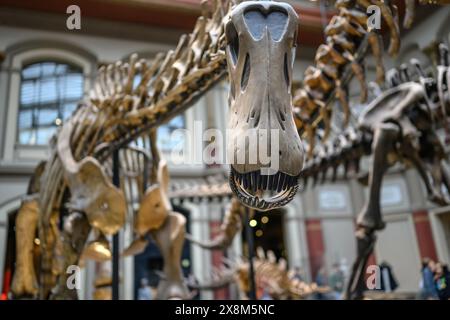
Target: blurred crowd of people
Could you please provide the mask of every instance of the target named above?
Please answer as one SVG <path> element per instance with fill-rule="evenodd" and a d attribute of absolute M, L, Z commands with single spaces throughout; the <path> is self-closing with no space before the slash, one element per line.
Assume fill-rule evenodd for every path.
<path fill-rule="evenodd" d="M 418 299 L 433 300 L 450 300 L 450 272 L 448 266 L 441 262 L 436 262 L 426 257 L 422 262 Z M 338 300 L 342 299 L 345 286 L 349 275 L 347 263 L 344 260 L 339 263 L 334 263 L 328 273 L 325 267 L 320 268 L 315 277 L 314 282 L 320 287 L 327 287 L 331 290 L 325 293 L 316 293 L 309 299 L 326 300 Z M 385 292 L 394 292 L 398 286 L 398 283 L 393 272 L 392 268 L 387 262 L 383 261 L 379 266 L 380 273 L 380 284 L 376 289 Z M 140 280 L 141 282 L 138 291 L 138 300 L 152 300 L 155 295 L 156 288 L 150 287 L 146 278 Z M 257 298 L 263 300 L 271 300 L 272 298 L 263 281 L 257 293 Z M 305 270 L 299 267 L 295 267 L 291 277 L 302 281 L 306 280 Z M 198 291 L 195 298 L 193 299 L 199 299 Z"/>
<path fill-rule="evenodd" d="M 419 298 L 422 299 L 429 299 L 450 300 L 450 273 L 447 265 L 440 262 L 436 262 L 429 258 L 425 258 L 422 262 L 421 276 Z"/>

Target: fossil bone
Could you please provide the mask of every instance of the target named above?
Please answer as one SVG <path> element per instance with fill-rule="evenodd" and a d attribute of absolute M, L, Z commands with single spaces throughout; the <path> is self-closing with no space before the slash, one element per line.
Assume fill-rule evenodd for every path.
<path fill-rule="evenodd" d="M 206 242 L 201 241 L 193 238 L 189 235 L 186 236 L 187 239 L 196 244 L 204 248 L 211 249 L 211 250 L 218 249 L 222 250 L 227 248 L 231 245 L 234 238 L 237 233 L 242 230 L 242 225 L 243 207 L 237 199 L 233 198 L 230 207 L 226 212 L 221 226 L 219 235 L 210 241 Z"/>
<path fill-rule="evenodd" d="M 113 186 L 104 172 L 100 164 L 95 158 L 87 157 L 80 162 L 76 162 L 71 152 L 69 143 L 75 118 L 71 118 L 62 129 L 58 139 L 58 153 L 63 165 L 66 179 L 72 193 L 71 200 L 71 205 L 79 211 L 85 212 L 91 225 L 105 234 L 110 235 L 116 233 L 125 222 L 125 199 L 123 194 L 120 190 Z"/>
<path fill-rule="evenodd" d="M 340 158 L 345 166 L 350 162 L 358 163 L 363 156 L 372 154 L 373 160 L 368 173 L 369 196 L 358 216 L 356 237 L 357 243 L 357 258 L 353 265 L 350 279 L 346 292 L 346 297 L 352 299 L 363 298 L 365 265 L 376 241 L 376 231 L 383 229 L 385 225 L 381 213 L 380 198 L 382 179 L 389 167 L 398 162 L 417 170 L 424 183 L 429 200 L 439 205 L 448 205 L 450 201 L 443 193 L 443 189 L 449 190 L 448 173 L 443 162 L 448 160 L 444 147 L 436 132 L 436 128 L 445 128 L 447 119 L 442 113 L 450 111 L 448 87 L 439 81 L 446 81 L 444 75 L 448 70 L 448 50 L 440 44 L 441 59 L 437 67 L 436 77 L 430 78 L 425 75 L 418 61 L 414 59 L 411 62 L 417 72 L 418 79 L 413 81 L 407 65 L 402 65 L 399 69 L 389 70 L 385 83 L 388 88 L 367 105 L 361 113 L 356 128 L 340 136 L 335 156 L 324 152 L 314 154 L 322 165 L 321 170 L 326 170 L 333 158 Z M 303 174 L 305 179 L 314 175 L 315 169 L 311 166 L 307 166 Z"/>
<path fill-rule="evenodd" d="M 16 267 L 11 287 L 12 294 L 16 297 L 21 297 L 28 296 L 35 297 L 38 292 L 38 287 L 36 273 L 34 265 L 34 251 L 39 212 L 39 202 L 36 196 L 40 190 L 40 179 L 43 173 L 46 162 L 41 162 L 36 168 L 29 183 L 27 194 L 28 196 L 23 200 L 20 208 L 17 214 L 16 221 L 16 248 L 17 254 L 16 263 Z"/>
<path fill-rule="evenodd" d="M 273 299 L 305 299 L 315 293 L 327 293 L 331 289 L 327 287 L 320 287 L 314 283 L 309 284 L 292 277 L 293 272 L 288 270 L 286 262 L 283 258 L 277 259 L 275 255 L 271 250 L 266 253 L 261 248 L 257 248 L 257 255 L 254 259 L 255 280 L 257 287 L 264 286 Z M 250 290 L 250 285 L 248 261 L 236 260 L 238 261 L 228 260 L 226 264 L 230 265 L 214 269 L 211 278 L 210 282 L 200 284 L 190 283 L 189 286 L 198 289 L 217 289 L 225 286 L 233 282 L 238 284 L 241 299 L 248 299 L 248 293 Z"/>
<path fill-rule="evenodd" d="M 290 5 L 266 1 L 248 1 L 240 4 L 233 8 L 225 25 L 227 61 L 231 87 L 229 97 L 230 109 L 229 128 L 232 129 L 227 149 L 232 154 L 230 184 L 237 197 L 244 205 L 261 210 L 273 209 L 290 201 L 297 190 L 297 178 L 303 166 L 303 147 L 293 120 L 290 88 L 292 76 L 293 51 L 295 46 L 298 23 L 297 15 Z M 268 174 L 269 165 L 261 157 L 262 150 L 268 151 L 271 158 L 278 158 L 279 168 L 273 168 L 273 173 Z M 264 198 L 263 191 L 271 191 L 277 195 Z M 256 144 L 250 142 L 251 136 L 258 137 Z M 276 149 L 273 144 L 279 145 L 279 154 L 274 154 Z M 252 145 L 257 145 L 257 150 L 250 150 Z M 275 129 L 278 135 L 272 142 Z M 258 138 L 265 134 L 267 141 Z M 258 154 L 257 158 L 252 160 L 254 154 Z"/>

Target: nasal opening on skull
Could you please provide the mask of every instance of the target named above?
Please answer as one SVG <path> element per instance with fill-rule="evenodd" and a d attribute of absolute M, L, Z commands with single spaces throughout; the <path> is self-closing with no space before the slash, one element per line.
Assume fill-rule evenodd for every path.
<path fill-rule="evenodd" d="M 248 30 L 252 37 L 256 40 L 262 39 L 266 30 L 269 32 L 273 41 L 279 41 L 283 36 L 286 31 L 288 23 L 288 14 L 284 8 L 276 6 L 270 7 L 267 9 L 259 4 L 254 6 L 250 6 L 244 13 L 244 21 Z"/>

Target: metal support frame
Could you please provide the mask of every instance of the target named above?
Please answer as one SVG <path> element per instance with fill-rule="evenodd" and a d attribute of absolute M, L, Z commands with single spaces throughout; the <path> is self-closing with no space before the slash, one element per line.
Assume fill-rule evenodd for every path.
<path fill-rule="evenodd" d="M 119 274 L 119 256 L 120 258 L 119 249 L 119 238 L 120 230 L 113 236 L 112 249 L 112 300 L 119 300 L 119 281 L 120 283 Z M 116 187 L 120 187 L 120 172 L 119 153 L 119 149 L 113 151 L 112 157 L 113 175 L 113 183 Z"/>
<path fill-rule="evenodd" d="M 249 276 L 250 290 L 248 296 L 250 300 L 255 300 L 257 299 L 256 294 L 256 287 L 254 269 L 253 263 L 254 251 L 254 242 L 253 231 L 249 223 L 250 221 L 250 209 L 246 206 L 245 213 L 245 225 L 247 245 L 248 250 L 249 270 Z"/>

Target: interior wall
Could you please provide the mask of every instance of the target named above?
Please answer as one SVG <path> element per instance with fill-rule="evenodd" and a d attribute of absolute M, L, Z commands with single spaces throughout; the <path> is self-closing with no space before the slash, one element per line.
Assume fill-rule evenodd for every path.
<path fill-rule="evenodd" d="M 334 263 L 340 263 L 342 267 L 350 268 L 352 263 L 356 257 L 356 244 L 354 232 L 354 225 L 352 219 L 324 219 L 322 222 L 323 233 L 325 245 L 325 264 L 327 270 L 331 270 Z"/>
<path fill-rule="evenodd" d="M 391 265 L 392 271 L 398 282 L 399 286 L 396 291 L 403 292 L 417 292 L 420 279 L 420 260 L 417 243 L 412 220 L 411 215 L 406 214 L 394 218 L 388 219 L 385 230 L 378 233 L 378 238 L 375 250 L 376 258 L 378 265 L 384 261 Z"/>

